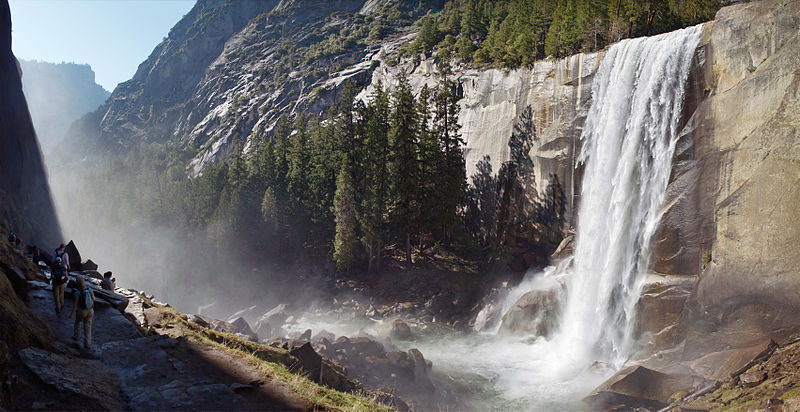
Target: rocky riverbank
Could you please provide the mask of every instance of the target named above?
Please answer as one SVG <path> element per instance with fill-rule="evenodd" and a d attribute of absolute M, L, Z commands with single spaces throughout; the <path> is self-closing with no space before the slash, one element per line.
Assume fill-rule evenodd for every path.
<path fill-rule="evenodd" d="M 157 303 L 138 293 L 117 288 L 117 295 L 129 298 L 126 305 L 114 305 L 99 297 L 95 308 L 92 348 L 84 348 L 70 340 L 73 320 L 66 318 L 73 302 L 68 298 L 61 314 L 53 312 L 52 290 L 47 281 L 48 271 L 37 268 L 20 252 L 3 244 L 0 255 L 4 276 L 0 276 L 3 323 L 0 364 L 3 378 L 3 408 L 10 410 L 275 410 L 379 410 L 408 409 L 405 403 L 390 393 L 369 390 L 345 374 L 346 370 L 334 362 L 324 359 L 305 341 L 277 348 L 252 342 L 231 333 L 218 332 L 196 317 L 191 319 L 166 305 Z M 84 273 L 72 272 L 71 277 L 86 276 L 87 282 L 91 277 Z"/>

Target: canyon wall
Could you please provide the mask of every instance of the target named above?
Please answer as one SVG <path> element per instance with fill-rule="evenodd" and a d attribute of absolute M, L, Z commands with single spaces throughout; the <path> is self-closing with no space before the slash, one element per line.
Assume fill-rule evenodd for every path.
<path fill-rule="evenodd" d="M 18 234 L 27 245 L 36 241 L 41 248 L 55 247 L 61 240 L 61 233 L 49 189 L 46 172 L 39 145 L 22 88 L 19 65 L 11 50 L 11 22 L 10 11 L 7 0 L 0 0 L 0 149 L 0 219 L 0 223 Z"/>

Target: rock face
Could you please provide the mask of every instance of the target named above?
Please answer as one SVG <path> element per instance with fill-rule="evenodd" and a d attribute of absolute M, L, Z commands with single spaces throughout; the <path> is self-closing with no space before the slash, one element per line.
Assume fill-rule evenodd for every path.
<path fill-rule="evenodd" d="M 538 191 L 542 193 L 553 178 L 557 177 L 562 185 L 567 203 L 567 216 L 571 216 L 574 204 L 574 187 L 581 182 L 575 172 L 575 158 L 580 149 L 579 138 L 591 100 L 591 84 L 601 58 L 601 53 L 577 54 L 563 59 L 536 62 L 533 67 L 512 70 L 457 68 L 458 83 L 463 91 L 459 117 L 460 131 L 466 143 L 466 159 L 467 177 L 475 172 L 475 164 L 485 156 L 489 155 L 493 172 L 497 172 L 504 161 L 508 160 L 510 154 L 508 144 L 515 121 L 529 105 L 532 109 L 537 134 L 530 154 L 534 164 Z M 359 96 L 364 97 L 369 95 L 378 83 L 390 88 L 397 83 L 397 76 L 402 69 L 409 73 L 408 81 L 416 93 L 424 86 L 435 87 L 435 58 L 428 58 L 418 63 L 408 62 L 393 67 L 383 64 L 373 72 L 371 84 Z"/>
<path fill-rule="evenodd" d="M 793 1 L 770 0 L 727 7 L 719 11 L 713 24 L 707 24 L 697 54 L 684 108 L 685 122 L 676 151 L 670 185 L 667 190 L 666 210 L 656 237 L 654 265 L 657 272 L 681 275 L 700 275 L 696 295 L 688 302 L 691 310 L 682 322 L 687 327 L 684 357 L 690 360 L 709 352 L 753 345 L 770 338 L 778 340 L 800 329 L 800 297 L 797 293 L 800 264 L 800 228 L 798 218 L 800 159 L 796 136 L 800 133 L 800 76 L 797 71 L 800 57 L 796 51 L 800 45 L 800 4 Z"/>
<path fill-rule="evenodd" d="M 13 230 L 26 242 L 48 245 L 55 244 L 61 237 L 60 229 L 51 197 L 45 168 L 36 135 L 22 89 L 19 66 L 11 50 L 11 25 L 10 10 L 6 0 L 1 0 L 0 5 L 0 149 L 0 212 L 0 223 Z"/>
<path fill-rule="evenodd" d="M 800 4 L 794 1 L 764 1 L 721 10 L 716 19 L 710 43 L 712 55 L 711 97 L 703 104 L 707 123 L 701 130 L 709 132 L 702 157 L 701 190 L 709 196 L 708 203 L 714 224 L 709 236 L 713 241 L 708 264 L 701 276 L 697 299 L 700 312 L 708 311 L 713 322 L 698 330 L 699 334 L 724 333 L 724 340 L 743 346 L 771 337 L 779 339 L 800 328 L 800 297 L 798 293 L 800 262 L 800 228 L 798 224 L 800 197 L 800 147 L 797 142 L 800 131 L 800 56 L 797 51 L 800 46 Z"/>

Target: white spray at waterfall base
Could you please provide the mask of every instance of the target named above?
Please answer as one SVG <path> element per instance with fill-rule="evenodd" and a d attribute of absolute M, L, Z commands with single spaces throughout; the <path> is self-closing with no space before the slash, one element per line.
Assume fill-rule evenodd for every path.
<path fill-rule="evenodd" d="M 577 219 L 575 251 L 571 262 L 533 275 L 509 293 L 504 304 L 497 307 L 505 312 L 525 292 L 566 282 L 566 296 L 562 299 L 557 331 L 548 339 L 541 337 L 523 340 L 501 335 L 491 335 L 472 340 L 468 337 L 421 344 L 420 348 L 438 367 L 451 371 L 448 378 L 467 371 L 485 377 L 494 389 L 477 393 L 469 403 L 477 409 L 486 407 L 543 410 L 573 410 L 582 407 L 577 401 L 626 362 L 636 351 L 636 307 L 651 255 L 650 244 L 659 222 L 664 195 L 669 178 L 687 80 L 702 25 L 657 36 L 625 40 L 613 45 L 604 56 L 593 83 L 592 104 L 582 133 L 583 149 L 579 160 L 586 164 Z"/>

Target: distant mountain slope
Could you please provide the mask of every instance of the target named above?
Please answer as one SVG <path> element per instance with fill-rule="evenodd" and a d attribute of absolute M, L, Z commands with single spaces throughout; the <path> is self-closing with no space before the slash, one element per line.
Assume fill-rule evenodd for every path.
<path fill-rule="evenodd" d="M 298 0 L 266 1 L 200 0 L 141 65 L 132 79 L 119 85 L 110 98 L 100 109 L 75 123 L 67 138 L 74 159 L 80 159 L 91 153 L 111 153 L 144 142 L 179 141 L 182 148 L 191 151 L 197 171 L 206 163 L 228 154 L 232 140 L 237 135 L 245 139 L 269 132 L 280 115 L 304 112 L 319 114 L 333 101 L 345 78 L 353 79 L 361 88 L 369 84 L 374 67 L 370 60 L 391 44 L 381 44 L 392 33 L 402 34 L 416 19 L 415 10 L 428 10 L 439 2 L 408 5 L 403 2 L 351 0 Z"/>
<path fill-rule="evenodd" d="M 88 64 L 54 63 L 25 60 L 20 60 L 22 71 L 23 89 L 43 152 L 47 153 L 57 145 L 71 124 L 84 115 L 97 109 L 110 96 L 110 92 L 95 82 L 95 74 Z"/>
<path fill-rule="evenodd" d="M 50 193 L 44 164 L 23 93 L 19 70 L 16 59 L 11 51 L 11 23 L 10 12 L 7 0 L 0 0 L 0 178 L 0 223 L 15 231 L 26 242 L 39 242 L 42 246 L 53 245 L 61 239 L 61 233 Z"/>

